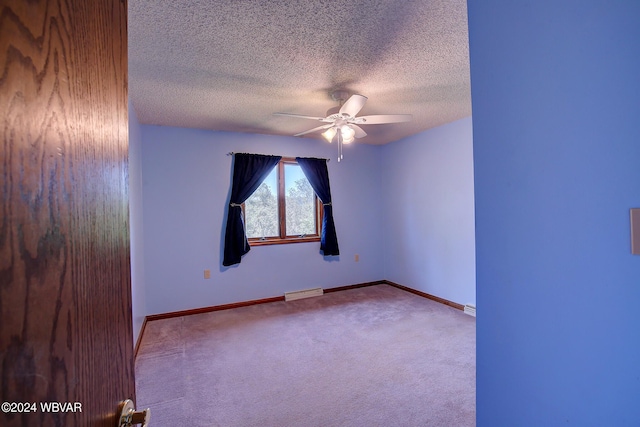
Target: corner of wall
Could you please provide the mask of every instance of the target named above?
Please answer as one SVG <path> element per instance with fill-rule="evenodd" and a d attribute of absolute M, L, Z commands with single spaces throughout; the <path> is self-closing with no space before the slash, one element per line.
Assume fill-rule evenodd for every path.
<path fill-rule="evenodd" d="M 132 296 L 132 307 L 133 341 L 135 346 L 142 328 L 146 312 L 144 253 L 142 187 L 142 140 L 141 127 L 130 98 L 128 103 L 129 133 L 129 193 L 130 237 L 131 288 Z"/>

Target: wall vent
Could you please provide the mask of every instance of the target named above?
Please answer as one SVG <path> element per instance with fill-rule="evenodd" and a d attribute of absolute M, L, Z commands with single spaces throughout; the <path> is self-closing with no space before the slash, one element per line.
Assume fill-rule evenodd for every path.
<path fill-rule="evenodd" d="M 324 292 L 322 288 L 312 288 L 314 289 L 309 289 L 289 292 L 285 292 L 285 301 L 291 301 L 306 298 L 318 296 L 322 296 Z"/>
<path fill-rule="evenodd" d="M 464 311 L 465 313 L 474 317 L 476 317 L 476 307 L 468 304 L 464 306 Z"/>

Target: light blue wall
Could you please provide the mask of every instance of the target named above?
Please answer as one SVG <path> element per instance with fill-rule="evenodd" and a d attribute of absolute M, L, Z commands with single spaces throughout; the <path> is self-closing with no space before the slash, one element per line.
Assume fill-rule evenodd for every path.
<path fill-rule="evenodd" d="M 383 279 L 382 235 L 379 228 L 381 223 L 380 166 L 380 152 L 378 147 L 356 144 L 345 147 L 345 160 L 341 163 L 336 162 L 337 146 L 313 139 L 219 132 L 191 129 L 143 125 L 144 215 L 144 236 L 147 315 L 284 295 L 283 292 L 316 287 L 333 287 Z M 323 258 L 319 253 L 319 242 L 255 247 L 244 257 L 240 265 L 227 269 L 221 268 L 222 236 L 230 186 L 232 157 L 225 154 L 231 151 L 281 155 L 330 158 L 329 166 L 335 221 L 341 253 L 339 260 Z M 211 269 L 211 280 L 203 279 L 203 269 Z M 361 257 L 359 262 L 354 261 L 355 253 Z"/>
<path fill-rule="evenodd" d="M 129 114 L 129 199 L 130 221 L 130 246 L 131 268 L 133 338 L 135 344 L 139 336 L 146 312 L 146 308 L 144 260 L 143 215 L 142 180 L 142 144 L 141 131 L 133 105 L 129 102 L 128 110 Z"/>
<path fill-rule="evenodd" d="M 472 121 L 469 117 L 381 147 L 383 158 L 382 178 L 384 246 L 385 279 L 446 299 L 463 304 L 475 304 L 475 246 Z"/>
<path fill-rule="evenodd" d="M 637 426 L 640 421 L 640 321 L 636 311 L 640 295 L 640 257 L 630 255 L 629 207 L 640 207 L 640 1 L 556 1 L 516 2 L 509 0 L 469 0 L 471 78 L 473 107 L 477 274 L 477 426 Z"/>

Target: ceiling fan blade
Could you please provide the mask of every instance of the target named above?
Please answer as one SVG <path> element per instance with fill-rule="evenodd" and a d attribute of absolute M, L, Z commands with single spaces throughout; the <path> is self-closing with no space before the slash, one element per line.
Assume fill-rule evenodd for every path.
<path fill-rule="evenodd" d="M 328 119 L 324 117 L 318 117 L 302 115 L 290 113 L 285 113 L 275 112 L 277 113 L 273 113 L 273 115 L 292 117 L 315 120 L 326 122 L 333 122 L 333 120 Z"/>
<path fill-rule="evenodd" d="M 340 114 L 345 114 L 354 118 L 361 109 L 362 109 L 368 98 L 362 95 L 354 94 L 343 104 L 339 111 Z"/>
<path fill-rule="evenodd" d="M 349 126 L 354 129 L 355 133 L 355 138 L 362 138 L 366 136 L 367 136 L 367 134 L 363 129 L 358 126 L 354 124 L 350 124 Z"/>
<path fill-rule="evenodd" d="M 296 136 L 301 136 L 310 133 L 320 130 L 327 129 L 334 125 L 332 124 L 333 123 L 317 127 L 300 133 L 293 135 Z"/>
<path fill-rule="evenodd" d="M 374 115 L 357 117 L 353 122 L 359 124 L 376 124 L 395 123 L 406 122 L 411 121 L 413 115 L 405 114 L 396 114 L 394 115 Z"/>

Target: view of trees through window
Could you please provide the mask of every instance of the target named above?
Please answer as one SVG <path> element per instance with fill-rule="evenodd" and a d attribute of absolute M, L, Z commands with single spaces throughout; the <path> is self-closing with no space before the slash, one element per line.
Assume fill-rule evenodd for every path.
<path fill-rule="evenodd" d="M 278 236 L 278 200 L 276 190 L 264 181 L 260 186 L 245 202 L 245 222 L 246 234 L 248 238 L 274 236 Z"/>
<path fill-rule="evenodd" d="M 316 222 L 315 195 L 311 186 L 302 172 L 300 166 L 294 163 L 284 163 L 284 184 L 285 190 L 283 195 L 286 213 L 285 222 L 286 236 L 292 236 L 311 235 L 316 234 Z M 285 237 L 279 235 L 278 167 L 277 166 L 245 203 L 245 227 L 248 238 L 277 237 Z"/>

